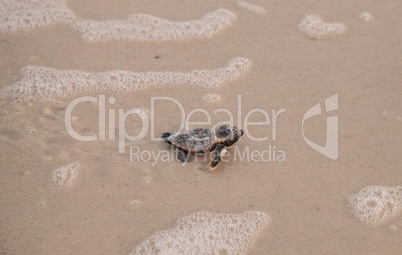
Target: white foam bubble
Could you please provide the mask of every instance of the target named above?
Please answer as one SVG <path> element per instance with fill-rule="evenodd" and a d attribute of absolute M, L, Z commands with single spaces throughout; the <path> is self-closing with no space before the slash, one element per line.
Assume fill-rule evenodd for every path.
<path fill-rule="evenodd" d="M 57 23 L 72 24 L 75 19 L 76 19 L 74 15 L 65 4 L 65 0 L 0 0 L 0 31 L 3 33 L 10 33 L 20 31 L 27 31 L 32 29 L 51 25 Z"/>
<path fill-rule="evenodd" d="M 364 12 L 360 14 L 359 13 L 359 18 L 366 22 L 369 22 L 373 20 L 374 18 L 374 16 L 369 12 Z"/>
<path fill-rule="evenodd" d="M 265 226 L 270 223 L 270 217 L 264 213 L 256 211 L 250 211 L 240 214 L 217 214 L 206 212 L 199 212 L 179 219 L 175 227 L 171 229 L 157 232 L 139 245 L 131 254 L 133 255 L 160 254 L 170 255 L 187 254 L 225 254 L 229 255 L 236 254 L 245 254 Z"/>
<path fill-rule="evenodd" d="M 252 4 L 248 2 L 242 1 L 238 1 L 237 4 L 241 7 L 249 11 L 262 14 L 267 12 L 266 11 L 264 8 L 263 8 L 256 5 Z"/>
<path fill-rule="evenodd" d="M 36 128 L 26 125 L 25 128 L 29 133 L 33 134 L 37 134 L 38 132 Z"/>
<path fill-rule="evenodd" d="M 27 31 L 35 28 L 47 26 L 58 23 L 67 25 L 81 32 L 83 40 L 94 41 L 116 40 L 165 42 L 166 41 L 180 41 L 190 39 L 198 39 L 211 37 L 230 25 L 231 25 L 236 18 L 235 14 L 225 9 L 219 9 L 206 14 L 201 19 L 182 22 L 176 22 L 158 18 L 150 15 L 142 14 L 133 14 L 126 20 L 106 20 L 102 21 L 84 20 L 75 16 L 65 3 L 65 0 L 0 0 L 0 31 L 3 33 L 10 33 L 20 31 Z"/>
<path fill-rule="evenodd" d="M 323 22 L 319 16 L 315 15 L 307 15 L 298 25 L 298 29 L 303 32 L 306 36 L 316 39 L 319 39 L 329 35 L 338 35 L 344 33 L 346 29 L 346 26 L 342 23 L 327 23 Z"/>
<path fill-rule="evenodd" d="M 217 102 L 221 100 L 221 98 L 218 94 L 210 93 L 211 94 L 207 94 L 202 97 L 203 101 L 205 101 L 207 103 L 213 103 Z"/>
<path fill-rule="evenodd" d="M 354 194 L 348 197 L 349 206 L 352 210 L 352 212 L 358 219 L 367 224 L 375 224 L 383 222 L 401 210 L 402 206 L 402 186 L 389 187 L 381 186 L 368 186 L 361 190 L 356 194 Z"/>
<path fill-rule="evenodd" d="M 211 37 L 233 23 L 236 18 L 235 14 L 225 9 L 218 9 L 205 15 L 205 16 L 198 20 L 182 22 L 175 22 L 143 14 L 133 14 L 126 20 L 116 20 L 96 21 L 84 20 L 74 23 L 73 28 L 81 32 L 84 40 L 91 41 L 120 40 L 149 42 L 180 41 L 190 39 L 198 39 Z"/>
<path fill-rule="evenodd" d="M 143 176 L 141 179 L 142 184 L 143 186 L 147 186 L 151 184 L 152 180 L 150 176 Z"/>
<path fill-rule="evenodd" d="M 53 173 L 53 181 L 55 186 L 71 186 L 73 182 L 77 177 L 78 171 L 78 163 L 73 163 L 68 165 L 57 168 Z"/>
<path fill-rule="evenodd" d="M 75 70 L 66 70 L 64 71 L 45 67 L 29 66 L 22 68 L 23 79 L 9 86 L 5 87 L 0 91 L 0 95 L 27 100 L 52 102 L 58 97 L 74 95 L 94 91 L 111 91 L 127 93 L 153 86 L 178 85 L 186 85 L 207 88 L 215 88 L 227 81 L 237 78 L 247 71 L 250 67 L 251 63 L 248 59 L 240 58 L 235 58 L 230 61 L 227 66 L 213 70 L 196 70 L 188 73 L 168 72 L 154 72 L 136 73 L 128 71 L 117 70 L 108 72 L 91 73 Z"/>
<path fill-rule="evenodd" d="M 142 108 L 137 108 L 139 109 L 131 114 L 135 116 L 136 117 L 145 118 L 149 119 L 151 116 L 151 114 L 149 110 Z"/>
<path fill-rule="evenodd" d="M 135 209 L 139 208 L 142 204 L 142 201 L 138 199 L 133 199 L 135 200 L 130 201 L 127 203 L 127 207 L 130 209 Z"/>

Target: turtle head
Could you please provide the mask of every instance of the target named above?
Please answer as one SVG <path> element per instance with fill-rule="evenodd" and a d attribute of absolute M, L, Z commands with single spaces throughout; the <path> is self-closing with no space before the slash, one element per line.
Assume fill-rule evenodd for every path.
<path fill-rule="evenodd" d="M 230 127 L 228 128 L 225 124 L 218 129 L 216 134 L 217 136 L 217 138 L 221 139 L 225 145 L 229 147 L 238 141 L 244 133 L 243 130 L 239 129 L 236 127 Z"/>

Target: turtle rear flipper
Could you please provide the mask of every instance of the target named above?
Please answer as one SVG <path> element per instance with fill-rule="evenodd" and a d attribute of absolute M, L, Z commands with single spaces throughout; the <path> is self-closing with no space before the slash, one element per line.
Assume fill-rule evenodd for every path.
<path fill-rule="evenodd" d="M 178 152 L 177 150 L 178 155 L 177 153 L 177 159 L 181 161 L 182 162 L 187 162 L 191 161 L 189 159 L 189 152 L 184 150 L 180 148 L 177 148 Z"/>

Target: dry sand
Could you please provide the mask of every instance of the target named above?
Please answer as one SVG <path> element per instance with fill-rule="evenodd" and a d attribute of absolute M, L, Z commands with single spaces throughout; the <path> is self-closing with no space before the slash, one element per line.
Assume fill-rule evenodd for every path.
<path fill-rule="evenodd" d="M 0 89 L 23 79 L 20 70 L 27 65 L 50 67 L 61 70 L 71 69 L 94 73 L 115 70 L 138 72 L 188 72 L 201 69 L 213 70 L 224 66 L 232 59 L 238 57 L 249 59 L 253 65 L 245 74 L 216 88 L 203 88 L 188 86 L 157 86 L 126 94 L 112 91 L 94 92 L 58 98 L 59 103 L 27 102 L 6 97 L 0 98 L 0 254 L 128 254 L 155 232 L 173 228 L 177 219 L 198 212 L 237 214 L 249 211 L 259 211 L 271 216 L 271 221 L 254 242 L 247 254 L 402 254 L 402 216 L 400 212 L 380 224 L 368 225 L 358 220 L 348 206 L 348 197 L 369 185 L 402 186 L 401 156 L 402 152 L 402 46 L 402 5 L 397 1 L 286 1 L 256 1 L 249 2 L 267 10 L 264 14 L 251 12 L 238 6 L 236 1 L 172 1 L 168 3 L 157 1 L 88 1 L 70 0 L 66 3 L 78 17 L 95 20 L 124 19 L 134 13 L 144 13 L 165 19 L 181 21 L 198 19 L 207 13 L 223 7 L 238 16 L 233 24 L 211 38 L 162 43 L 118 41 L 85 42 L 79 32 L 63 24 L 56 24 L 24 32 L 0 34 Z M 74 99 L 86 95 L 96 97 L 100 94 L 117 99 L 114 105 L 107 104 L 106 109 L 151 108 L 151 97 L 173 97 L 182 104 L 187 114 L 193 109 L 202 108 L 211 114 L 213 124 L 228 119 L 224 113 L 213 114 L 214 109 L 225 108 L 232 112 L 237 123 L 238 94 L 242 102 L 241 122 L 250 110 L 261 107 L 271 115 L 272 110 L 287 109 L 277 119 L 276 141 L 272 139 L 272 125 L 250 127 L 249 132 L 256 137 L 269 136 L 269 141 L 257 142 L 245 136 L 236 145 L 239 150 L 267 150 L 271 146 L 286 153 L 286 162 L 241 162 L 234 160 L 235 148 L 231 148 L 228 162 L 222 162 L 214 172 L 209 172 L 208 162 L 189 162 L 183 166 L 178 162 L 130 162 L 128 146 L 137 146 L 142 150 L 170 150 L 169 145 L 151 140 L 150 130 L 141 141 L 126 143 L 126 153 L 119 153 L 119 140 L 81 142 L 71 137 L 66 131 L 64 118 L 67 106 Z M 325 145 L 326 116 L 339 115 L 339 158 L 333 161 L 314 150 L 304 141 L 301 131 L 302 117 L 309 108 L 335 94 L 339 95 L 339 110 L 310 119 L 305 125 L 305 135 L 318 144 Z M 311 39 L 298 30 L 297 25 L 308 14 L 317 14 L 326 22 L 342 22 L 346 27 L 345 33 L 317 40 Z M 98 133 L 98 104 L 82 103 L 73 110 L 73 128 L 81 134 L 92 135 Z M 180 125 L 180 113 L 173 103 L 158 101 L 155 108 L 155 134 L 177 130 Z M 71 186 L 54 186 L 52 171 L 75 162 L 79 163 L 76 179 Z M 127 118 L 126 128 L 131 135 L 138 134 L 142 126 L 138 118 Z M 209 93 L 218 94 L 221 100 L 208 104 L 202 97 Z M 367 11 L 373 15 L 373 21 L 365 22 L 358 15 Z M 205 115 L 194 114 L 191 121 L 205 121 Z M 263 121 L 262 115 L 254 114 L 250 121 Z"/>

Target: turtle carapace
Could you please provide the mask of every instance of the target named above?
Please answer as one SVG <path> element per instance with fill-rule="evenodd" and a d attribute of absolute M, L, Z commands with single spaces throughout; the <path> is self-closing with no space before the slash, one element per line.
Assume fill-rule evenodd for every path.
<path fill-rule="evenodd" d="M 215 168 L 217 164 L 221 161 L 221 157 L 225 152 L 227 148 L 231 146 L 239 140 L 244 133 L 243 130 L 240 130 L 235 127 L 231 127 L 227 128 L 227 126 L 223 124 L 215 133 L 215 130 L 208 128 L 201 128 L 189 130 L 181 133 L 176 133 L 174 134 L 167 132 L 162 135 L 166 142 L 174 146 L 178 149 L 178 153 L 177 157 L 180 161 L 185 162 L 189 161 L 189 152 L 206 153 L 204 152 L 215 151 L 215 158 L 211 163 L 211 167 Z"/>

